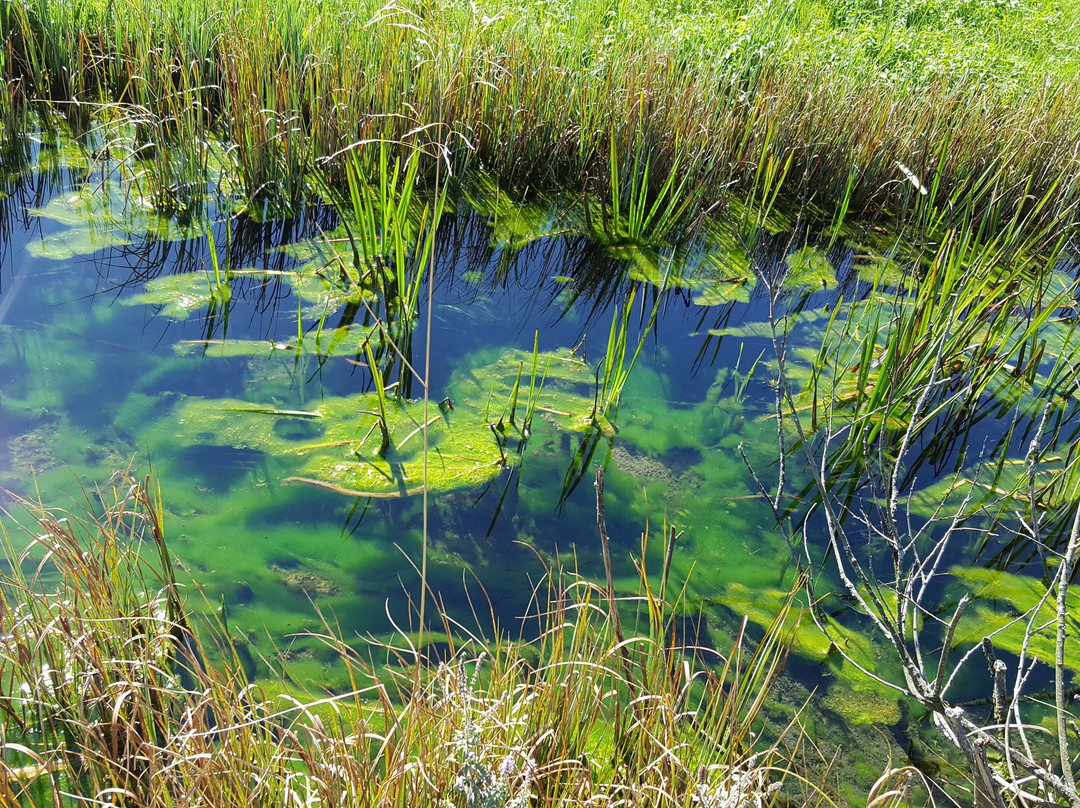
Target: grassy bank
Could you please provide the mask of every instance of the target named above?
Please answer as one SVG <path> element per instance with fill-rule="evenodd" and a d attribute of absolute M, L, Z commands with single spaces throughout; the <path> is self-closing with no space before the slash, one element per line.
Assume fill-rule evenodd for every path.
<path fill-rule="evenodd" d="M 279 214 L 303 203 L 313 172 L 342 176 L 341 151 L 362 140 L 387 140 L 425 149 L 460 173 L 468 166 L 484 167 L 506 186 L 523 190 L 556 187 L 602 195 L 647 167 L 650 184 L 659 190 L 673 172 L 704 209 L 732 190 L 744 196 L 782 181 L 783 197 L 829 219 L 843 212 L 870 219 L 931 204 L 953 216 L 1024 215 L 1042 199 L 1041 222 L 1068 217 L 1080 192 L 1077 14 L 1064 2 L 977 3 L 964 0 L 891 0 L 887 3 L 705 0 L 695 3 L 527 2 L 346 4 L 335 0 L 238 3 L 141 0 L 123 3 L 17 0 L 0 12 L 5 117 L 10 120 L 25 99 L 44 98 L 82 129 L 106 132 L 114 153 L 124 153 L 160 207 L 192 203 L 221 172 L 234 179 L 238 195 Z M 123 105 L 129 127 L 106 127 L 102 105 Z M 214 149 L 214 135 L 229 147 Z"/>
<path fill-rule="evenodd" d="M 322 641 L 338 652 L 353 681 L 350 693 L 309 693 L 282 679 L 257 684 L 246 681 L 224 625 L 210 626 L 187 611 L 197 596 L 174 579 L 158 499 L 150 483 L 118 475 L 99 516 L 62 513 L 39 504 L 29 506 L 35 537 L 25 552 L 10 555 L 2 575 L 0 615 L 6 630 L 0 650 L 0 714 L 4 735 L 0 792 L 5 805 L 121 804 L 128 806 L 322 805 L 503 806 L 610 804 L 657 805 L 725 805 L 770 798 L 780 789 L 799 804 L 828 804 L 824 791 L 803 781 L 775 747 L 757 742 L 751 730 L 787 648 L 775 627 L 750 651 L 741 635 L 723 652 L 689 646 L 689 623 L 675 617 L 679 599 L 643 588 L 646 633 L 623 637 L 608 592 L 572 575 L 554 571 L 535 591 L 526 637 L 517 642 L 451 625 L 416 646 L 417 634 L 402 633 L 395 643 L 358 652 L 328 626 Z"/>

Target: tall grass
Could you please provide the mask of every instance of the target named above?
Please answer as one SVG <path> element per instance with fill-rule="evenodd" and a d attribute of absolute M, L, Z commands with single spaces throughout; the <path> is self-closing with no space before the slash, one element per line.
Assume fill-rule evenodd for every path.
<path fill-rule="evenodd" d="M 8 805 L 121 804 L 130 806 L 261 805 L 579 805 L 597 802 L 643 805 L 719 805 L 772 797 L 785 784 L 791 798 L 816 803 L 823 798 L 791 772 L 775 747 L 755 742 L 756 719 L 787 648 L 778 623 L 756 644 L 741 631 L 723 653 L 695 646 L 691 621 L 665 571 L 660 590 L 654 592 L 641 565 L 641 598 L 616 602 L 603 590 L 569 572 L 555 569 L 537 586 L 521 639 L 512 642 L 498 625 L 464 630 L 445 615 L 441 654 L 403 634 L 391 645 L 357 649 L 328 627 L 323 638 L 351 673 L 350 693 L 305 693 L 278 682 L 249 683 L 224 631 L 188 614 L 186 589 L 177 583 L 165 542 L 161 506 L 152 482 L 116 476 L 102 512 L 77 515 L 26 502 L 33 541 L 17 554 L 9 541 L 0 612 L 5 631 L 0 651 L 0 709 L 4 738 L 0 795 Z M 612 609 L 642 614 L 646 632 L 615 644 Z M 140 548 L 157 548 L 149 559 Z"/>
<path fill-rule="evenodd" d="M 455 172 L 481 165 L 509 188 L 633 188 L 638 211 L 675 210 L 674 188 L 697 189 L 706 207 L 728 191 L 749 193 L 761 164 L 789 165 L 783 199 L 831 215 L 841 208 L 864 218 L 908 213 L 919 195 L 900 166 L 937 191 L 938 205 L 954 214 L 962 200 L 976 219 L 991 205 L 1008 217 L 1026 208 L 1030 196 L 1047 199 L 1047 218 L 1071 207 L 1080 191 L 1076 144 L 1080 139 L 1075 63 L 1080 36 L 1041 7 L 982 13 L 976 4 L 945 0 L 881 4 L 796 2 L 735 4 L 702 1 L 674 12 L 649 2 L 618 5 L 592 0 L 560 5 L 493 0 L 482 4 L 392 2 L 384 5 L 305 0 L 237 5 L 161 0 L 108 4 L 85 0 L 17 0 L 0 34 L 10 53 L 6 74 L 21 81 L 21 95 L 88 104 L 122 102 L 148 126 L 146 142 L 167 145 L 156 171 L 164 186 L 183 189 L 199 171 L 214 170 L 210 133 L 227 145 L 225 166 L 254 211 L 287 212 L 303 201 L 315 166 L 343 183 L 346 146 L 371 139 L 403 144 L 406 152 L 430 142 L 449 144 L 448 162 Z M 612 175 L 630 164 L 638 167 L 633 178 Z M 933 48 L 936 35 L 953 49 Z"/>
<path fill-rule="evenodd" d="M 933 251 L 917 260 L 901 289 L 879 276 L 867 289 L 852 288 L 835 303 L 819 350 L 810 363 L 801 392 L 791 400 L 797 416 L 805 422 L 805 435 L 826 436 L 820 449 L 828 456 L 829 481 L 836 491 L 864 476 L 879 455 L 892 456 L 931 433 L 937 438 L 920 458 L 909 458 L 903 479 L 913 479 L 924 461 L 938 462 L 954 451 L 957 465 L 967 462 L 968 435 L 976 419 L 1022 402 L 1025 418 L 1034 422 L 1044 406 L 1057 410 L 1071 393 L 1074 353 L 1071 329 L 1063 327 L 1062 315 L 1074 302 L 1075 288 L 1050 274 L 1066 242 L 1050 235 L 1057 228 L 1039 229 L 1016 219 L 1005 222 L 963 222 L 957 229 L 922 211 L 918 232 Z M 996 438 L 990 489 L 998 484 L 1009 455 L 1009 443 L 1020 435 L 1017 417 Z M 1038 216 L 1038 202 L 1033 203 L 1029 216 Z M 1071 480 L 1067 465 L 1058 471 Z"/>

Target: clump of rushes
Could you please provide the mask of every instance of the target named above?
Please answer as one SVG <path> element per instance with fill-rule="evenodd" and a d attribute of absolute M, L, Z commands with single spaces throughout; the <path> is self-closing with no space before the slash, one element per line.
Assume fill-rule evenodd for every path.
<path fill-rule="evenodd" d="M 833 309 L 819 351 L 805 372 L 803 390 L 791 400 L 797 414 L 806 420 L 808 435 L 844 427 L 828 439 L 830 483 L 835 491 L 855 481 L 873 459 L 868 453 L 886 447 L 888 456 L 925 432 L 946 445 L 971 431 L 974 416 L 985 406 L 1024 401 L 1026 417 L 1036 418 L 1044 406 L 1055 410 L 1070 396 L 1070 368 L 1076 356 L 1061 316 L 1075 301 L 1076 286 L 1049 278 L 1042 261 L 1053 267 L 1065 246 L 1062 239 L 1052 242 L 1047 232 L 1013 219 L 993 229 L 994 241 L 980 244 L 979 223 L 971 223 L 957 232 L 938 233 L 936 222 L 924 222 L 924 231 L 940 244 L 909 272 L 914 281 L 909 289 L 897 289 L 880 278 L 869 286 L 871 294 L 839 299 Z M 1006 447 L 1018 428 L 1015 422 L 1005 430 L 995 453 L 994 485 L 1006 466 Z M 915 475 L 924 459 L 909 459 L 905 473 Z M 1052 360 L 1042 366 L 1049 340 Z M 1038 200 L 1032 200 L 1032 217 L 1038 214 Z M 957 464 L 966 463 L 965 452 L 958 452 Z"/>
<path fill-rule="evenodd" d="M 751 729 L 787 648 L 778 622 L 753 649 L 741 631 L 727 653 L 691 647 L 691 618 L 664 570 L 659 590 L 650 589 L 643 565 L 640 596 L 626 601 L 578 576 L 553 570 L 537 589 L 526 623 L 536 639 L 516 642 L 448 631 L 440 663 L 406 636 L 384 649 L 389 665 L 376 669 L 367 661 L 381 653 L 359 653 L 333 631 L 324 637 L 350 671 L 354 689 L 346 694 L 300 693 L 279 682 L 247 683 L 223 628 L 192 631 L 164 543 L 161 503 L 151 480 L 138 481 L 126 473 L 116 476 L 102 512 L 78 516 L 24 502 L 34 523 L 28 549 L 11 555 L 3 577 L 0 712 L 5 740 L 0 795 L 5 805 L 46 806 L 73 799 L 130 806 L 335 805 L 581 805 L 623 800 L 639 805 L 732 805 L 785 790 L 794 801 L 821 801 L 790 775 L 776 747 L 756 743 Z M 647 615 L 648 632 L 615 643 L 614 609 L 629 618 L 639 609 Z M 149 546 L 157 549 L 152 560 L 138 553 Z"/>
<path fill-rule="evenodd" d="M 709 0 L 677 12 L 653 2 L 613 5 L 602 0 L 561 3 L 490 0 L 474 3 L 283 0 L 226 8 L 211 0 L 140 0 L 122 4 L 58 0 L 14 0 L 0 22 L 4 77 L 21 96 L 65 103 L 64 110 L 116 104 L 136 115 L 145 134 L 140 145 L 165 146 L 154 174 L 164 202 L 198 184 L 198 174 L 226 169 L 251 211 L 286 214 L 306 199 L 313 167 L 344 185 L 345 153 L 358 142 L 397 143 L 405 154 L 434 142 L 448 145 L 446 161 L 456 173 L 477 164 L 513 188 L 633 189 L 635 209 L 667 218 L 675 188 L 700 199 L 705 210 L 727 193 L 750 194 L 762 165 L 787 166 L 781 199 L 833 221 L 840 212 L 872 220 L 884 214 L 914 216 L 931 201 L 940 214 L 980 218 L 992 206 L 1006 218 L 1024 212 L 1031 198 L 1047 198 L 1043 222 L 1073 208 L 1080 192 L 1080 173 L 1074 147 L 1080 140 L 1078 19 L 1064 0 L 1003 5 L 942 0 L 924 4 L 840 4 L 818 0 L 791 2 Z M 636 176 L 613 176 L 614 166 L 636 166 Z M 214 155 L 212 134 L 227 145 L 224 157 Z"/>

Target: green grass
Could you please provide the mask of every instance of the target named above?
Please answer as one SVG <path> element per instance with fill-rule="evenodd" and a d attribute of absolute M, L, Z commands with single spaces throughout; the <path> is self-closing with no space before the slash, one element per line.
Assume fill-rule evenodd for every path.
<path fill-rule="evenodd" d="M 981 2 L 970 0 L 808 0 L 616 1 L 438 3 L 345 3 L 338 0 L 287 0 L 230 6 L 218 1 L 15 0 L 0 15 L 4 117 L 10 120 L 26 99 L 50 99 L 57 111 L 81 121 L 104 105 L 123 103 L 126 130 L 109 114 L 108 135 L 128 144 L 131 165 L 147 159 L 161 205 L 196 205 L 210 178 L 225 172 L 242 202 L 259 215 L 289 212 L 306 200 L 315 171 L 344 186 L 348 149 L 361 141 L 384 141 L 427 152 L 426 173 L 437 158 L 458 173 L 479 166 L 518 192 L 557 187 L 610 200 L 611 189 L 631 190 L 637 227 L 679 209 L 678 189 L 703 210 L 729 193 L 753 195 L 762 165 L 788 166 L 781 197 L 830 221 L 840 210 L 870 220 L 886 213 L 917 217 L 927 203 L 900 165 L 935 192 L 936 210 L 978 216 L 993 206 L 1010 215 L 1023 210 L 1029 196 L 1048 197 L 1042 223 L 1071 212 L 1080 189 L 1074 145 L 1080 138 L 1076 78 L 1080 40 L 1076 11 L 1060 0 Z"/>

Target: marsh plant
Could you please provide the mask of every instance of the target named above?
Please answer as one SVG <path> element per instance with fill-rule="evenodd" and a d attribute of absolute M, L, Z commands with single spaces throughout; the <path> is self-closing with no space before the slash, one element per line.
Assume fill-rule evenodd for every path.
<path fill-rule="evenodd" d="M 1031 198 L 1048 198 L 1044 223 L 1077 200 L 1077 16 L 1070 3 L 974 3 L 957 0 L 902 0 L 881 4 L 816 0 L 712 0 L 673 8 L 653 1 L 617 6 L 595 0 L 559 5 L 505 0 L 468 4 L 310 0 L 247 4 L 239 13 L 214 1 L 146 0 L 127 5 L 65 0 L 15 0 L 0 15 L 1 101 L 9 121 L 33 103 L 87 125 L 98 114 L 132 120 L 138 136 L 123 136 L 132 172 L 164 209 L 197 211 L 210 182 L 225 175 L 239 205 L 257 217 L 296 213 L 325 174 L 344 188 L 348 146 L 363 142 L 394 143 L 403 157 L 425 138 L 448 145 L 447 165 L 456 175 L 480 166 L 509 189 L 564 189 L 596 199 L 594 231 L 619 238 L 673 232 L 683 205 L 690 220 L 726 195 L 750 197 L 785 177 L 779 200 L 819 212 L 824 223 L 849 215 L 864 219 L 984 218 L 997 209 L 1003 222 L 1027 210 Z"/>
<path fill-rule="evenodd" d="M 574 805 L 628 800 L 640 805 L 766 803 L 790 775 L 777 747 L 755 742 L 758 713 L 787 650 L 781 620 L 756 643 L 740 632 L 724 652 L 688 645 L 686 606 L 665 565 L 659 590 L 651 588 L 644 564 L 649 537 L 642 535 L 639 594 L 627 599 L 570 572 L 553 568 L 538 584 L 518 640 L 491 626 L 466 630 L 445 614 L 439 647 L 418 646 L 412 633 L 380 646 L 347 641 L 329 628 L 320 636 L 350 673 L 351 692 L 333 693 L 300 690 L 283 679 L 249 682 L 225 624 L 189 610 L 197 589 L 177 575 L 166 547 L 161 503 L 152 479 L 137 480 L 125 471 L 101 495 L 104 506 L 78 514 L 23 502 L 30 542 L 18 553 L 8 537 L 9 563 L 3 575 L 0 717 L 4 735 L 1 787 L 5 804 L 32 806 L 87 803 L 141 806 L 396 804 L 474 806 Z M 639 613 L 648 628 L 640 635 L 622 635 L 620 626 Z M 816 798 L 792 777 L 792 797 Z"/>
<path fill-rule="evenodd" d="M 424 197 L 418 188 L 420 164 L 430 157 L 420 148 L 409 151 L 407 157 L 395 156 L 386 143 L 369 150 L 359 146 L 350 151 L 347 161 L 347 194 L 338 194 L 328 184 L 323 187 L 341 215 L 345 234 L 344 243 L 351 254 L 351 263 L 338 256 L 332 266 L 340 275 L 345 286 L 358 290 L 360 301 L 379 330 L 382 372 L 389 382 L 396 370 L 395 397 L 399 402 L 410 395 L 414 378 L 418 376 L 413 367 L 413 339 L 419 325 L 421 291 L 433 268 L 435 239 L 447 202 L 447 184 L 436 181 L 433 195 Z M 366 155 L 371 151 L 378 152 L 375 165 L 369 174 Z M 374 307 L 368 304 L 366 292 L 375 299 Z"/>
<path fill-rule="evenodd" d="M 1076 656 L 1067 650 L 1067 637 L 1075 630 L 1075 581 L 1080 519 L 1074 461 L 1052 462 L 1073 455 L 1072 398 L 1077 394 L 1075 325 L 1068 313 L 1076 292 L 1073 282 L 1056 271 L 1058 251 L 1013 250 L 1019 229 L 1009 227 L 989 246 L 977 247 L 969 230 L 949 234 L 926 265 L 916 265 L 899 287 L 877 281 L 834 302 L 820 352 L 801 355 L 786 344 L 792 307 L 802 305 L 784 290 L 784 272 L 761 274 L 769 296 L 776 363 L 775 412 L 781 451 L 777 485 L 760 483 L 799 566 L 808 573 L 808 598 L 815 621 L 849 665 L 875 684 L 902 695 L 923 709 L 944 740 L 954 747 L 970 779 L 966 798 L 981 806 L 1080 805 L 1076 784 Z M 845 647 L 839 625 L 860 626 L 877 635 L 889 664 L 856 659 Z M 1001 420 L 1006 427 L 997 442 L 968 440 L 977 422 L 987 416 Z M 970 566 L 990 548 L 1004 548 L 993 570 Z M 976 688 L 979 698 L 960 695 L 961 680 Z"/>

